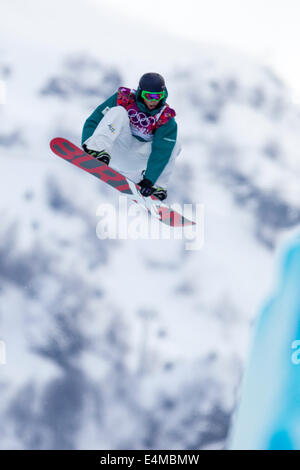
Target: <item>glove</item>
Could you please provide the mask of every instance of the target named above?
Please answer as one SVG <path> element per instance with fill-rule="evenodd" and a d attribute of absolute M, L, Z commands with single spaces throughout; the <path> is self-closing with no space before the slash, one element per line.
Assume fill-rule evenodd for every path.
<path fill-rule="evenodd" d="M 148 179 L 147 178 L 143 178 L 138 184 L 140 187 L 140 193 L 145 197 L 147 197 L 151 195 L 153 190 L 153 186 L 152 182 Z"/>
<path fill-rule="evenodd" d="M 95 156 L 92 154 L 97 152 L 95 151 L 90 149 L 85 145 L 87 144 L 82 144 L 82 147 L 85 152 L 92 156 Z"/>
<path fill-rule="evenodd" d="M 83 143 L 82 147 L 86 153 L 90 155 L 100 161 L 105 163 L 105 164 L 109 165 L 110 159 L 111 158 L 110 156 L 105 150 L 97 151 L 90 149 L 84 144 Z"/>

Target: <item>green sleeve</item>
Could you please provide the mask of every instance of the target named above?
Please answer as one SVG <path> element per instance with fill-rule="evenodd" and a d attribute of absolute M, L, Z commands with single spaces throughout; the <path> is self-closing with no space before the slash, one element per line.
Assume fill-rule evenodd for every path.
<path fill-rule="evenodd" d="M 157 129 L 154 135 L 152 143 L 152 150 L 149 157 L 145 174 L 145 178 L 149 179 L 153 185 L 161 174 L 166 166 L 169 160 L 175 145 L 177 137 L 177 124 L 174 118 L 171 118 L 168 122 Z"/>
<path fill-rule="evenodd" d="M 81 143 L 83 144 L 94 132 L 96 128 L 104 116 L 105 115 L 101 112 L 107 107 L 111 108 L 112 107 L 117 106 L 117 92 L 114 94 L 105 101 L 94 110 L 94 111 L 88 118 L 85 122 L 83 127 Z"/>

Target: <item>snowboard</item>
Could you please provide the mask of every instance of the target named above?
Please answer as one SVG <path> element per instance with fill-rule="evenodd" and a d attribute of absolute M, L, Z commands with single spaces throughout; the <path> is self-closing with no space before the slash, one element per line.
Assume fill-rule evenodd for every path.
<path fill-rule="evenodd" d="M 51 150 L 58 156 L 95 176 L 103 182 L 108 184 L 128 197 L 129 199 L 145 208 L 150 214 L 158 219 L 165 224 L 174 227 L 179 227 L 196 224 L 194 222 L 186 218 L 152 195 L 146 198 L 142 196 L 139 190 L 139 185 L 135 183 L 111 167 L 99 161 L 66 139 L 57 137 L 51 140 L 50 145 Z"/>

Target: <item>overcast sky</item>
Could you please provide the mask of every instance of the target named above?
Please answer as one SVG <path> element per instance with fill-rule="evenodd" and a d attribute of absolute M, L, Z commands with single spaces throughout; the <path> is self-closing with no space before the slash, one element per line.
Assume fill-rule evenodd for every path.
<path fill-rule="evenodd" d="M 155 0 L 100 0 L 91 0 L 97 4 L 108 4 L 112 8 L 117 9 L 119 14 L 129 15 L 136 20 L 159 26 L 167 31 L 204 43 L 220 44 L 238 49 L 252 55 L 269 64 L 286 80 L 293 89 L 295 99 L 300 102 L 300 59 L 299 55 L 300 37 L 300 0 Z"/>

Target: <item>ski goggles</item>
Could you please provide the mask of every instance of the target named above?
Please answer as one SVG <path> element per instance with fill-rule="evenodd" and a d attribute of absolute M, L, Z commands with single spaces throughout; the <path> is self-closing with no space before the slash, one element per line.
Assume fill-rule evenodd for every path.
<path fill-rule="evenodd" d="M 154 93 L 155 92 L 144 91 L 144 89 L 141 93 L 141 97 L 146 100 L 151 101 L 159 101 L 165 97 L 166 93 L 165 91 Z"/>

